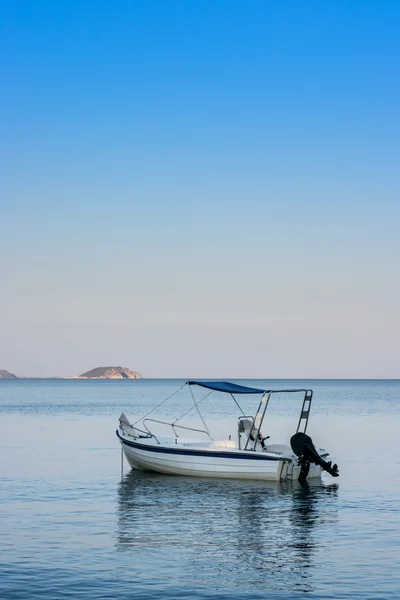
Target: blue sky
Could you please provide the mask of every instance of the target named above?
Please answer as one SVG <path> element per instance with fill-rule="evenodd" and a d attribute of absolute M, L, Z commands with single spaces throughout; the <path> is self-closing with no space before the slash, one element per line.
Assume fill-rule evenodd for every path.
<path fill-rule="evenodd" d="M 3 261 L 0 301 L 0 366 L 21 375 L 73 375 L 98 365 L 123 364 L 149 377 L 399 377 L 400 301 L 399 104 L 400 4 L 393 1 L 155 1 L 17 1 L 4 1 L 1 7 L 0 182 L 0 250 Z"/>

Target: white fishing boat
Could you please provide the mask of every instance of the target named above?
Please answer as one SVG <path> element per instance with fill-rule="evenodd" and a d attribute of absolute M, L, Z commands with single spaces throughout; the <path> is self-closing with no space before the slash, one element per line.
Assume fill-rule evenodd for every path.
<path fill-rule="evenodd" d="M 119 419 L 119 427 L 116 433 L 120 441 L 125 457 L 132 468 L 167 474 L 208 477 L 267 480 L 277 481 L 284 480 L 303 480 L 321 477 L 322 471 L 326 471 L 334 477 L 339 476 L 338 467 L 326 461 L 329 452 L 321 448 L 317 450 L 306 432 L 309 419 L 313 392 L 309 389 L 279 390 L 267 390 L 244 386 L 229 382 L 201 381 L 187 381 L 185 385 L 189 389 L 193 403 L 183 416 L 195 408 L 205 429 L 196 429 L 176 424 L 180 417 L 172 422 L 161 421 L 147 417 L 152 411 L 131 425 L 123 412 Z M 267 443 L 271 436 L 262 437 L 262 427 L 271 397 L 283 393 L 288 394 L 295 393 L 300 394 L 302 404 L 296 432 L 286 444 Z M 199 404 L 213 392 L 229 394 L 240 412 L 237 424 L 237 440 L 214 440 L 200 411 Z M 249 395 L 259 395 L 260 399 L 254 416 L 245 415 L 236 396 Z M 172 435 L 168 436 L 155 434 L 155 426 L 169 425 Z M 193 395 L 193 386 L 206 389 L 206 394 L 198 400 Z M 182 432 L 198 435 L 197 439 L 182 436 Z M 159 404 L 154 410 L 172 397 L 170 396 Z"/>

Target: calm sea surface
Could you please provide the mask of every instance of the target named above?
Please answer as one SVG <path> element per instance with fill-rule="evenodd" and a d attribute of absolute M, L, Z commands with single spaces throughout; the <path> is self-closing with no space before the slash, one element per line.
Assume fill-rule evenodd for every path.
<path fill-rule="evenodd" d="M 322 485 L 274 484 L 161 476 L 130 471 L 126 463 L 121 474 L 121 453 L 115 434 L 119 414 L 123 411 L 133 421 L 181 386 L 181 380 L 100 381 L 26 380 L 22 381 L 0 381 L 0 597 L 5 600 L 39 598 L 47 599 L 76 598 L 104 599 L 203 598 L 229 599 L 250 598 L 292 599 L 303 598 L 400 599 L 400 381 L 247 381 L 257 387 L 311 387 L 315 393 L 308 432 L 316 444 L 326 447 L 340 467 L 340 478 L 324 477 Z M 295 432 L 300 403 L 285 395 L 272 404 L 265 434 L 271 435 L 271 442 L 279 442 Z M 213 395 L 203 403 L 203 411 L 214 435 L 236 435 L 235 406 L 224 395 Z M 182 390 L 154 414 L 157 418 L 175 417 L 190 407 L 191 397 Z M 253 411 L 256 400 L 247 396 L 241 401 L 246 413 Z M 188 424 L 198 423 L 190 412 Z"/>

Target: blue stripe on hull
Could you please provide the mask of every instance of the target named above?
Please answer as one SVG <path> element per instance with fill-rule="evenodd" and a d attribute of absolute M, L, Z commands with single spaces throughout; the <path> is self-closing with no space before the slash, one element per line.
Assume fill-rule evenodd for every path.
<path fill-rule="evenodd" d="M 253 454 L 247 454 L 239 452 L 211 451 L 176 448 L 168 448 L 157 446 L 148 446 L 150 445 L 129 441 L 120 436 L 120 435 L 117 429 L 116 434 L 123 444 L 134 448 L 151 452 L 178 455 L 185 455 L 209 457 L 211 456 L 217 458 L 230 458 L 247 460 L 270 461 L 279 461 L 284 459 L 277 457 L 264 456 Z"/>

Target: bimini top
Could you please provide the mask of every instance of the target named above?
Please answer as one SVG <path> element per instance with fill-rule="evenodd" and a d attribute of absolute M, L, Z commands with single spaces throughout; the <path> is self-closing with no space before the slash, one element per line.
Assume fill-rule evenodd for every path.
<path fill-rule="evenodd" d="M 263 394 L 266 390 L 243 386 L 228 382 L 224 382 L 192 381 L 187 381 L 187 385 L 196 385 L 213 390 L 221 392 L 225 392 L 233 394 Z"/>

